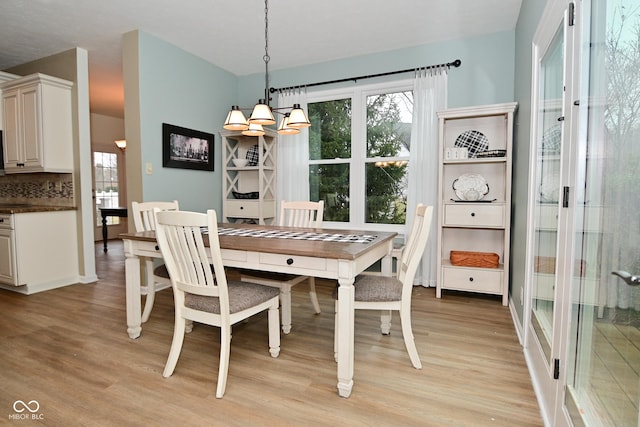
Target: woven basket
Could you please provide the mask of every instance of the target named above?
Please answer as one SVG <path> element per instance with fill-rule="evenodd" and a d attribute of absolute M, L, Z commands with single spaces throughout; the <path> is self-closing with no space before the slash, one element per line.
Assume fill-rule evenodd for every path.
<path fill-rule="evenodd" d="M 553 274 L 555 273 L 556 263 L 556 257 L 536 256 L 534 258 L 534 272 L 538 273 Z"/>
<path fill-rule="evenodd" d="M 450 260 L 452 265 L 459 266 L 473 267 L 492 268 L 497 268 L 499 264 L 499 255 L 495 253 L 460 251 L 450 251 Z"/>
<path fill-rule="evenodd" d="M 556 273 L 556 257 L 536 256 L 534 258 L 534 272 L 539 273 L 552 274 Z M 573 274 L 577 277 L 584 277 L 586 273 L 586 261 L 581 259 L 579 260 L 575 260 L 574 265 L 574 272 Z"/>

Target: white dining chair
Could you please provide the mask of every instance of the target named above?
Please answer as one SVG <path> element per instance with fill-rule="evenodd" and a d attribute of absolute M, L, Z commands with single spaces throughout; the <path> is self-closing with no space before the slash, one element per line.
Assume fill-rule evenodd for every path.
<path fill-rule="evenodd" d="M 268 309 L 268 334 L 269 350 L 272 357 L 278 357 L 280 350 L 279 300 L 279 293 L 277 289 L 261 285 L 234 280 L 227 280 L 222 260 L 217 227 L 217 216 L 215 210 L 208 210 L 206 214 L 193 212 L 177 211 L 156 211 L 156 236 L 171 279 L 174 295 L 175 316 L 173 340 L 163 374 L 165 378 L 171 376 L 175 370 L 184 340 L 186 321 L 192 321 L 220 327 L 220 356 L 216 394 L 216 398 L 222 398 L 225 393 L 230 355 L 232 325 Z M 206 246 L 202 230 L 206 226 L 209 247 Z"/>
<path fill-rule="evenodd" d="M 280 296 L 282 316 L 282 330 L 284 334 L 289 334 L 292 326 L 291 313 L 291 290 L 293 286 L 308 280 L 311 303 L 316 314 L 321 312 L 315 287 L 315 277 L 249 270 L 241 270 L 241 280 L 255 283 L 280 289 Z M 324 201 L 315 202 L 309 201 L 282 201 L 280 207 L 279 225 L 290 227 L 318 228 L 322 227 L 324 207 Z"/>
<path fill-rule="evenodd" d="M 141 286 L 141 294 L 146 295 L 145 304 L 142 314 L 142 323 L 147 322 L 150 316 L 155 300 L 155 293 L 171 287 L 169 275 L 164 263 L 154 267 L 154 262 L 152 258 L 145 258 L 145 285 Z M 179 210 L 179 204 L 177 200 L 169 201 L 132 202 L 132 213 L 136 232 L 151 231 L 156 229 L 154 213 L 154 209 L 174 211 Z"/>
<path fill-rule="evenodd" d="M 355 310 L 381 310 L 381 332 L 389 335 L 391 326 L 391 311 L 399 311 L 402 330 L 405 346 L 413 366 L 417 369 L 421 369 L 422 365 L 416 348 L 411 325 L 411 301 L 414 278 L 424 252 L 429 237 L 433 215 L 433 207 L 419 204 L 416 209 L 410 234 L 398 260 L 396 277 L 362 274 L 357 277 L 354 283 L 354 304 Z M 334 354 L 337 361 L 337 337 L 339 324 L 337 301 L 337 288 L 334 292 L 335 303 Z"/>

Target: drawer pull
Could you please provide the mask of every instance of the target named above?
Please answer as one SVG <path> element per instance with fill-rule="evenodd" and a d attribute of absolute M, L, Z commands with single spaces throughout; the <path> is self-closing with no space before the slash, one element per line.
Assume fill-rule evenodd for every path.
<path fill-rule="evenodd" d="M 156 251 L 160 250 L 159 246 L 157 245 L 155 245 L 155 249 Z"/>
<path fill-rule="evenodd" d="M 474 217 L 475 217 L 476 213 L 475 215 L 475 212 L 471 212 L 471 216 Z"/>
<path fill-rule="evenodd" d="M 288 258 L 286 261 L 287 265 L 292 265 L 294 261 L 292 258 Z"/>
<path fill-rule="evenodd" d="M 240 206 L 240 210 L 243 210 L 245 208 L 242 206 Z"/>
<path fill-rule="evenodd" d="M 474 281 L 474 278 L 473 277 L 469 277 L 469 281 L 472 282 Z"/>

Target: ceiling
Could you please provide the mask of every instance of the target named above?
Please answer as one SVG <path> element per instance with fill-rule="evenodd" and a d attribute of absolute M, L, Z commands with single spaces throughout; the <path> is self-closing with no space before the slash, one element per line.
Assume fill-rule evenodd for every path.
<path fill-rule="evenodd" d="M 140 29 L 237 75 L 245 75 L 264 71 L 264 4 L 263 0 L 8 0 L 1 0 L 0 5 L 0 70 L 5 69 L 76 47 L 87 49 L 89 57 L 90 100 L 92 113 L 123 117 L 123 96 L 121 51 L 123 34 L 133 30 Z M 272 0 L 269 6 L 269 69 L 276 70 L 368 54 L 510 30 L 515 28 L 522 0 Z"/>

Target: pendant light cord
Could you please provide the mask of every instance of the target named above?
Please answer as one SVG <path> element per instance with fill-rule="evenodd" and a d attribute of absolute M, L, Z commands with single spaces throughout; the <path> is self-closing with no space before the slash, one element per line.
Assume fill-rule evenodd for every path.
<path fill-rule="evenodd" d="M 266 105 L 269 105 L 270 98 L 269 97 L 269 69 L 268 64 L 269 66 L 270 57 L 268 53 L 268 0 L 265 0 L 265 10 L 264 8 L 265 14 L 265 55 L 263 56 L 263 60 L 265 63 L 265 101 Z"/>

